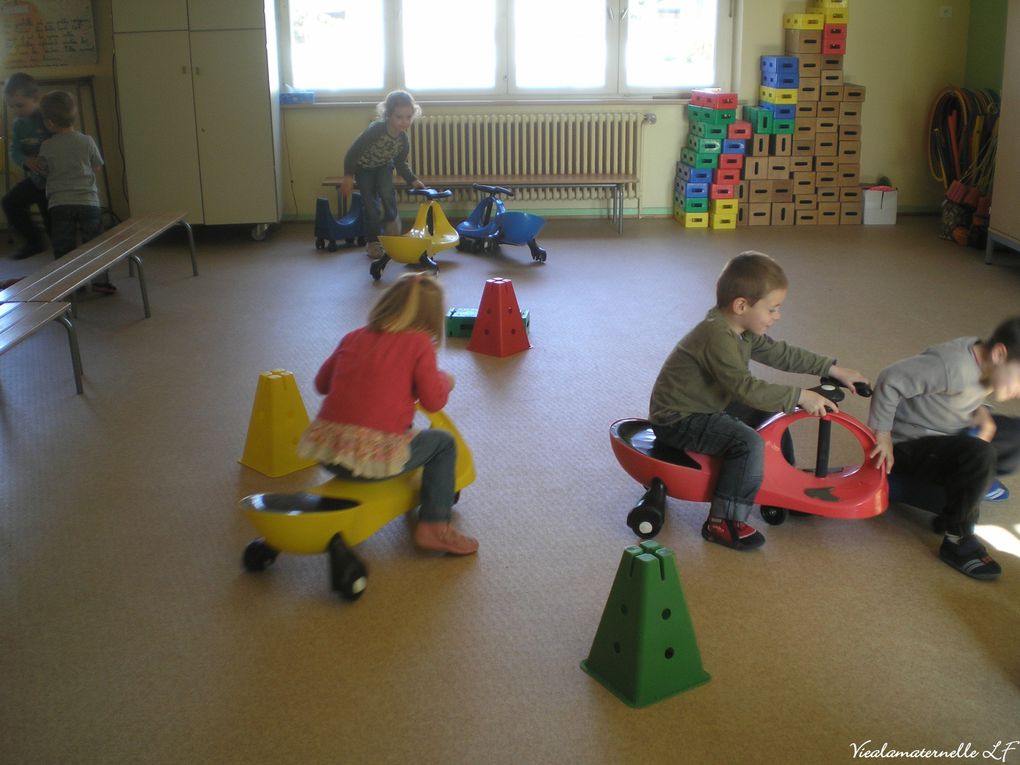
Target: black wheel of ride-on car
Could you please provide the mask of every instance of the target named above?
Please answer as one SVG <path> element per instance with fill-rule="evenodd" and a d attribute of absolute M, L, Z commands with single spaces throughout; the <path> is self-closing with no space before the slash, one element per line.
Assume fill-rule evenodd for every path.
<path fill-rule="evenodd" d="M 330 563 L 331 587 L 345 600 L 354 601 L 361 597 L 367 585 L 367 569 L 360 559 L 344 544 L 341 537 L 338 533 L 332 539 L 328 548 Z"/>
<path fill-rule="evenodd" d="M 274 562 L 278 555 L 279 551 L 267 544 L 264 538 L 258 538 L 251 541 L 245 548 L 242 559 L 242 563 L 245 569 L 250 572 L 256 572 L 263 571 Z"/>
<path fill-rule="evenodd" d="M 635 534 L 644 539 L 649 539 L 655 537 L 661 529 L 664 523 L 664 514 L 663 510 L 652 505 L 646 504 L 639 504 L 630 511 L 627 518 L 627 524 Z"/>
<path fill-rule="evenodd" d="M 787 509 L 778 507 L 762 505 L 760 509 L 761 516 L 766 523 L 777 526 L 782 524 L 787 520 L 789 513 Z"/>

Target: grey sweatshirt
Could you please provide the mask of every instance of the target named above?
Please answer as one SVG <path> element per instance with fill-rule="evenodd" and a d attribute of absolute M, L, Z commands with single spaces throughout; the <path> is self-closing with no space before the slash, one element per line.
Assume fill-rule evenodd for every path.
<path fill-rule="evenodd" d="M 985 402 L 990 390 L 980 382 L 980 369 L 972 350 L 979 338 L 963 337 L 930 347 L 918 355 L 901 360 L 883 369 L 876 382 L 869 415 L 869 426 L 876 431 L 891 431 L 893 443 L 925 436 L 955 434 L 968 427 L 976 410 Z"/>

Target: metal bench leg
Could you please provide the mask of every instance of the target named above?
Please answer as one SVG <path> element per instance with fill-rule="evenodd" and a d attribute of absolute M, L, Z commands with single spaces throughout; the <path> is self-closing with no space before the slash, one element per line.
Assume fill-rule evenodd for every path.
<path fill-rule="evenodd" d="M 194 242 L 192 228 L 188 222 L 183 220 L 179 222 L 185 229 L 187 234 L 193 271 L 193 275 L 197 276 L 199 272 L 198 271 L 195 247 Z"/>
<path fill-rule="evenodd" d="M 57 318 L 56 321 L 60 322 L 67 330 L 74 373 L 76 389 L 79 395 L 83 394 L 82 373 L 82 368 L 78 341 L 76 331 L 67 314 Z"/>
<path fill-rule="evenodd" d="M 134 263 L 137 268 L 139 282 L 143 304 L 145 318 L 151 318 L 150 308 L 147 294 L 147 290 L 142 260 L 138 254 L 133 254 L 128 256 L 130 262 Z"/>

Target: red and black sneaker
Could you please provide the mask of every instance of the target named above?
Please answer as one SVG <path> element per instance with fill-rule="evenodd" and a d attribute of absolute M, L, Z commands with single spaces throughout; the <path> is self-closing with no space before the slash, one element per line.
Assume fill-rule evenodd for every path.
<path fill-rule="evenodd" d="M 717 518 L 710 516 L 702 526 L 702 536 L 707 540 L 737 550 L 750 550 L 761 546 L 765 541 L 764 536 L 754 528 L 744 522 L 727 519 Z"/>

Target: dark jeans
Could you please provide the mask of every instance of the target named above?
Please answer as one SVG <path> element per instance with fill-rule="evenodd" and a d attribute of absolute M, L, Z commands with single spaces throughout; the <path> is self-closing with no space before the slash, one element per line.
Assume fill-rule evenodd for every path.
<path fill-rule="evenodd" d="M 87 242 L 102 233 L 101 207 L 86 205 L 61 205 L 50 208 L 51 228 L 51 240 L 55 259 L 63 256 L 79 245 L 78 233 L 81 243 Z"/>
<path fill-rule="evenodd" d="M 393 167 L 388 165 L 378 168 L 356 170 L 355 179 L 362 196 L 364 215 L 364 234 L 366 241 L 377 241 L 384 224 L 397 218 L 398 213 L 396 195 L 393 183 Z"/>
<path fill-rule="evenodd" d="M 34 204 L 39 207 L 46 229 L 51 229 L 45 190 L 38 188 L 31 179 L 25 178 L 12 187 L 2 198 L 2 207 L 10 228 L 24 238 L 29 246 L 42 246 L 42 234 L 34 225 L 31 215 L 31 208 Z"/>
<path fill-rule="evenodd" d="M 410 443 L 411 456 L 398 476 L 423 465 L 420 499 L 419 520 L 429 522 L 449 522 L 455 491 L 456 443 L 451 433 L 436 429 L 428 429 L 419 432 Z M 390 479 L 368 479 L 352 476 L 349 470 L 343 466 L 323 464 L 325 468 L 339 477 L 356 481 L 373 481 Z"/>
<path fill-rule="evenodd" d="M 936 496 L 943 506 L 928 508 L 938 511 L 944 520 L 947 533 L 964 536 L 972 534 L 979 515 L 980 504 L 994 476 L 1010 474 L 1020 466 L 1020 418 L 993 415 L 997 430 L 992 442 L 988 443 L 967 434 L 924 437 L 899 443 L 894 446 L 894 463 L 892 475 L 923 484 L 935 485 L 944 491 Z"/>

